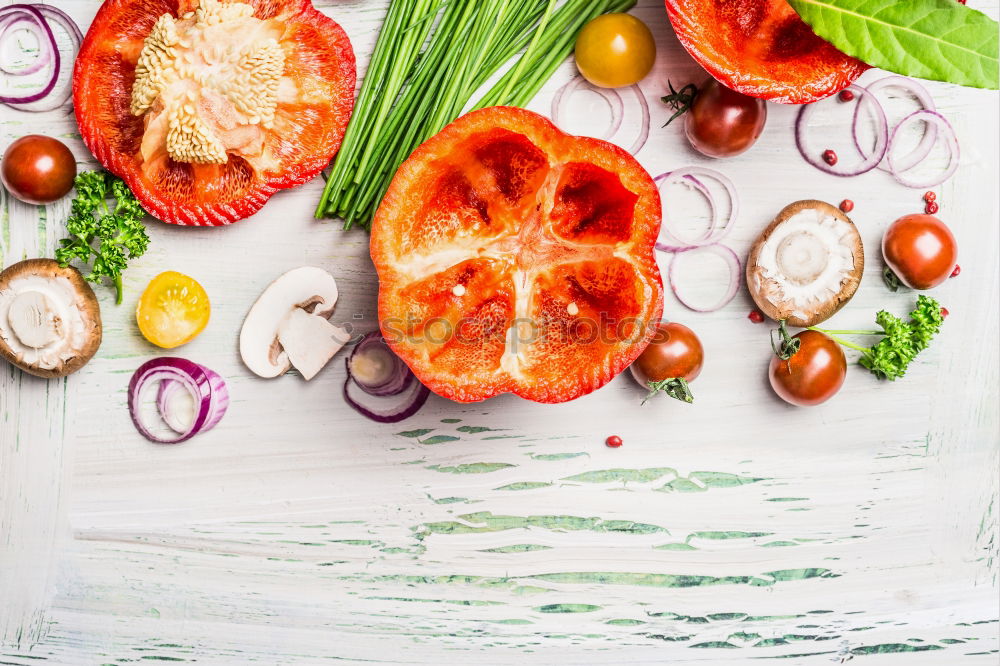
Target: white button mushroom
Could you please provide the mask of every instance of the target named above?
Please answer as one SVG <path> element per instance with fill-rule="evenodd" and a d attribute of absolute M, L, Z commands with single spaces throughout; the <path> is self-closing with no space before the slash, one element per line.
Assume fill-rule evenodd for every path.
<path fill-rule="evenodd" d="M 349 333 L 344 329 L 330 324 L 327 319 L 333 312 L 339 294 L 334 278 L 325 270 L 314 267 L 301 267 L 285 273 L 268 286 L 252 307 L 245 320 L 240 335 L 240 354 L 248 368 L 261 377 L 272 378 L 283 374 L 293 365 L 307 381 L 315 376 L 349 340 Z"/>
<path fill-rule="evenodd" d="M 786 206 L 758 238 L 751 250 L 747 265 L 747 285 L 756 305 L 773 320 L 786 320 L 789 325 L 800 327 L 816 325 L 833 315 L 854 295 L 860 282 L 864 266 L 864 256 L 861 238 L 853 222 L 838 208 L 822 201 L 804 200 Z"/>
<path fill-rule="evenodd" d="M 282 348 L 288 356 L 291 365 L 297 369 L 305 380 L 311 380 L 350 339 L 349 333 L 344 329 L 330 323 L 327 319 L 307 312 L 301 308 L 295 307 L 287 314 L 279 327 L 278 340 Z"/>
<path fill-rule="evenodd" d="M 103 336 L 99 305 L 93 291 L 75 268 L 61 268 L 56 261 L 49 259 L 31 259 L 14 264 L 0 272 L 0 356 L 28 373 L 45 378 L 61 377 L 76 371 L 88 362 L 99 348 Z"/>

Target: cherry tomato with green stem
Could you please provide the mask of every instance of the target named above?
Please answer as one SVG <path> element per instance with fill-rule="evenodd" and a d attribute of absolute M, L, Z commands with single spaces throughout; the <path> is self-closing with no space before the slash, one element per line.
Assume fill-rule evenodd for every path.
<path fill-rule="evenodd" d="M 634 380 L 650 392 L 646 400 L 661 391 L 674 398 L 689 403 L 694 399 L 687 384 L 698 377 L 701 372 L 704 361 L 704 349 L 696 334 L 688 327 L 676 322 L 660 322 L 649 345 L 629 368 Z"/>
<path fill-rule="evenodd" d="M 771 359 L 768 378 L 775 393 L 788 403 L 798 406 L 816 406 L 832 398 L 843 386 L 846 376 L 847 365 L 845 355 L 839 344 L 831 337 L 817 331 L 807 330 L 789 337 L 782 327 L 781 332 L 786 339 Z"/>
<path fill-rule="evenodd" d="M 671 121 L 680 114 L 685 114 L 685 133 L 692 147 L 703 155 L 715 158 L 731 157 L 741 154 L 753 146 L 763 131 L 767 116 L 767 106 L 764 100 L 741 94 L 726 87 L 714 79 L 709 79 L 698 89 L 692 83 L 678 91 L 671 89 L 671 94 L 662 99 L 678 112 Z"/>

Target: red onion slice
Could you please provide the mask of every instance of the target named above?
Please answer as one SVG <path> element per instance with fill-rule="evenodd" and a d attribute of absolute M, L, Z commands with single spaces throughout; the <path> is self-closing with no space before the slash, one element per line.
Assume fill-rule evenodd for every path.
<path fill-rule="evenodd" d="M 68 36 L 72 53 L 78 52 L 83 40 L 83 33 L 70 16 L 58 8 L 42 4 L 12 5 L 0 9 L 0 25 L 4 25 L 3 20 L 8 19 L 7 28 L 12 29 L 15 23 L 29 22 L 42 30 L 44 37 L 35 35 L 39 42 L 39 55 L 29 68 L 12 71 L 3 67 L 4 72 L 11 76 L 25 76 L 36 72 L 51 64 L 52 72 L 47 86 L 48 92 L 43 91 L 37 99 L 18 101 L 5 101 L 0 97 L 0 102 L 16 110 L 31 112 L 41 112 L 54 110 L 66 104 L 72 94 L 72 72 L 70 67 L 64 72 L 60 70 L 60 52 L 50 25 L 46 23 L 45 18 L 60 26 Z M 7 29 L 0 33 L 0 43 L 2 43 Z M 53 92 L 57 85 L 61 88 L 58 93 Z"/>
<path fill-rule="evenodd" d="M 640 129 L 640 133 L 636 140 L 628 150 L 633 155 L 637 155 L 640 150 L 644 147 L 649 137 L 651 121 L 650 111 L 648 103 L 638 84 L 634 84 L 629 87 L 633 90 L 639 102 L 642 115 Z"/>
<path fill-rule="evenodd" d="M 565 104 L 572 95 L 581 87 L 587 88 L 600 96 L 607 102 L 612 114 L 611 122 L 604 135 L 600 139 L 609 140 L 620 130 L 624 113 L 624 105 L 621 97 L 617 90 L 597 87 L 591 84 L 583 77 L 579 75 L 559 89 L 553 100 L 551 112 L 553 122 L 558 126 L 562 127 L 562 116 Z"/>
<path fill-rule="evenodd" d="M 428 388 L 414 379 L 404 391 L 395 395 L 387 396 L 373 396 L 363 391 L 350 375 L 350 370 L 344 386 L 344 396 L 347 403 L 354 409 L 367 418 L 380 423 L 394 423 L 404 420 L 417 413 L 427 400 L 430 392 Z"/>
<path fill-rule="evenodd" d="M 168 427 L 178 433 L 182 434 L 186 432 L 189 423 L 194 419 L 194 415 L 186 421 L 181 418 L 174 404 L 175 398 L 184 388 L 184 384 L 172 379 L 163 379 L 159 385 L 156 402 L 161 418 Z M 228 409 L 229 397 L 226 384 L 219 374 L 204 366 L 198 365 L 208 376 L 215 398 L 212 402 L 209 415 L 201 431 L 206 432 L 218 424 Z"/>
<path fill-rule="evenodd" d="M 19 68 L 13 68 L 4 59 L 0 59 L 0 72 L 12 76 L 26 76 L 38 72 L 47 66 L 50 62 L 49 52 L 45 48 L 46 36 L 42 28 L 34 17 L 15 13 L 6 15 L 0 23 L 0 45 L 8 38 L 13 39 L 15 34 L 19 30 L 30 32 L 35 38 L 39 46 L 39 51 L 31 64 L 26 67 Z"/>
<path fill-rule="evenodd" d="M 893 131 L 890 143 L 894 141 L 899 131 L 906 125 L 915 120 L 923 120 L 930 125 L 936 125 L 941 132 L 949 151 L 949 161 L 948 166 L 940 176 L 926 181 L 917 181 L 905 177 L 903 173 L 909 169 L 898 166 L 890 150 L 887 156 L 888 168 L 896 180 L 904 186 L 916 189 L 922 189 L 939 185 L 952 176 L 959 166 L 960 150 L 957 138 L 953 128 L 946 118 L 936 111 L 923 109 L 914 112 L 907 116 L 897 124 Z"/>
<path fill-rule="evenodd" d="M 41 61 L 43 65 L 52 63 L 52 72 L 46 83 L 37 91 L 20 95 L 0 95 L 0 103 L 9 105 L 22 104 L 27 104 L 41 100 L 51 93 L 59 77 L 61 62 L 61 58 L 55 37 L 42 13 L 32 5 L 16 4 L 0 8 L 0 18 L 14 15 L 24 18 L 37 26 L 44 38 L 39 40 L 39 52 L 37 59 Z M 31 72 L 16 71 L 11 75 L 18 76 Z M 7 32 L 8 36 L 13 33 Z"/>
<path fill-rule="evenodd" d="M 194 404 L 194 397 L 182 383 L 171 379 L 162 379 L 159 383 L 156 400 L 157 409 L 165 424 L 174 431 L 183 435 L 189 428 L 191 423 L 196 417 L 196 413 L 192 413 L 190 420 L 181 418 L 176 407 L 176 396 L 182 394 L 191 397 Z"/>
<path fill-rule="evenodd" d="M 921 105 L 923 109 L 936 112 L 936 105 L 929 91 L 917 82 L 902 76 L 892 75 L 880 79 L 865 87 L 872 95 L 887 87 L 899 88 L 911 94 Z M 901 171 L 909 170 L 925 159 L 932 149 L 937 139 L 937 126 L 929 126 L 916 147 L 898 164 L 897 168 Z M 861 114 L 861 104 L 857 104 L 855 109 L 852 127 L 852 132 L 855 146 L 863 157 L 868 157 L 866 149 L 862 147 L 858 131 Z M 877 168 L 889 172 L 888 167 L 880 164 Z M 891 150 L 892 140 L 887 151 Z"/>
<path fill-rule="evenodd" d="M 669 285 L 680 303 L 689 309 L 698 312 L 714 312 L 729 304 L 735 297 L 740 285 L 741 263 L 735 252 L 727 246 L 718 244 L 713 244 L 694 247 L 675 253 L 671 259 L 667 274 Z M 725 261 L 730 270 L 730 281 L 724 296 L 715 304 L 710 307 L 702 307 L 691 304 L 684 296 L 678 285 L 676 273 L 677 258 L 685 252 L 695 253 L 700 252 L 707 252 L 717 255 Z"/>
<path fill-rule="evenodd" d="M 661 191 L 665 185 L 682 179 L 692 183 L 695 189 L 705 196 L 710 205 L 711 224 L 697 239 L 685 239 L 666 228 L 666 217 L 662 226 L 660 235 L 666 242 L 657 240 L 656 249 L 666 252 L 676 252 L 720 242 L 731 232 L 739 212 L 739 201 L 735 186 L 730 179 L 720 172 L 704 167 L 691 166 L 682 168 L 656 176 L 654 180 Z M 713 179 L 723 186 L 729 198 L 729 213 L 725 221 L 720 224 L 717 203 L 711 192 L 700 179 Z"/>
<path fill-rule="evenodd" d="M 711 192 L 703 183 L 693 176 L 687 175 L 684 179 L 684 183 L 700 193 L 708 202 L 710 223 L 698 238 L 693 241 L 694 244 L 686 243 L 667 229 L 666 224 L 666 215 L 662 219 L 660 233 L 655 246 L 657 250 L 665 252 L 676 252 L 686 250 L 707 239 L 716 227 L 718 222 L 715 201 Z M 666 200 L 662 192 L 663 184 L 674 180 L 668 178 L 672 172 L 668 172 L 654 178 L 654 181 L 663 181 L 658 183 L 658 188 L 661 192 L 661 201 Z M 661 236 L 665 240 L 660 240 Z"/>
<path fill-rule="evenodd" d="M 138 431 L 149 440 L 158 443 L 177 443 L 184 442 L 200 432 L 206 431 L 218 423 L 227 410 L 229 402 L 228 389 L 220 376 L 207 368 L 187 360 L 178 358 L 159 358 L 148 361 L 138 368 L 130 380 L 128 391 L 128 405 L 131 418 Z M 187 391 L 194 403 L 194 415 L 189 424 L 184 424 L 178 415 L 170 412 L 169 403 L 171 393 L 182 389 Z M 165 425 L 174 431 L 174 435 L 157 434 L 150 429 L 144 419 L 143 405 L 154 404 Z M 154 382 L 158 382 L 156 397 L 150 401 L 143 400 Z"/>
<path fill-rule="evenodd" d="M 844 89 L 855 93 L 859 106 L 867 101 L 874 110 L 877 122 L 876 135 L 876 142 L 872 153 L 863 159 L 860 164 L 846 167 L 840 164 L 830 165 L 824 162 L 819 152 L 814 152 L 806 139 L 806 133 L 808 120 L 814 112 L 820 102 L 815 102 L 803 105 L 796 120 L 795 131 L 796 144 L 803 158 L 813 166 L 828 174 L 843 177 L 860 175 L 874 169 L 886 155 L 889 143 L 889 134 L 887 118 L 881 103 L 865 88 L 853 84 Z"/>
<path fill-rule="evenodd" d="M 600 138 L 609 141 L 618 134 L 621 129 L 624 113 L 624 104 L 620 94 L 616 89 L 603 88 L 595 86 L 585 79 L 582 75 L 578 75 L 558 90 L 553 100 L 551 108 L 551 116 L 553 121 L 557 126 L 562 127 L 563 113 L 570 97 L 581 88 L 586 88 L 599 95 L 607 102 L 612 114 L 611 121 L 608 128 Z M 637 83 L 629 87 L 635 95 L 639 103 L 641 115 L 641 121 L 639 135 L 628 150 L 633 155 L 637 154 L 645 145 L 650 134 L 651 117 L 648 102 Z"/>
<path fill-rule="evenodd" d="M 376 330 L 363 337 L 345 362 L 347 377 L 344 388 L 344 396 L 347 403 L 354 409 L 371 420 L 383 423 L 394 423 L 410 417 L 421 408 L 429 395 L 429 391 L 387 344 L 380 331 Z"/>
<path fill-rule="evenodd" d="M 44 16 L 60 25 L 69 35 L 75 49 L 79 49 L 82 43 L 84 37 L 82 32 L 79 27 L 71 17 L 65 12 L 53 6 L 44 4 L 34 4 L 33 7 L 39 11 Z"/>
<path fill-rule="evenodd" d="M 389 348 L 380 332 L 376 330 L 364 336 L 354 348 L 347 362 L 348 373 L 362 390 L 372 396 L 386 396 L 398 394 L 408 388 L 411 381 L 415 381 L 414 375 L 398 356 Z"/>

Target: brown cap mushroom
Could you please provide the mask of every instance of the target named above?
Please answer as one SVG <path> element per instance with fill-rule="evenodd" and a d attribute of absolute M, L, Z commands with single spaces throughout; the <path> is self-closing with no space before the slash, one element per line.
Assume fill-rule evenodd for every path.
<path fill-rule="evenodd" d="M 102 338 L 102 328 L 99 305 L 93 291 L 77 270 L 71 267 L 60 267 L 56 261 L 49 259 L 28 259 L 12 265 L 0 272 L 0 356 L 27 373 L 46 378 L 62 377 L 78 370 L 90 360 L 99 348 Z"/>
<path fill-rule="evenodd" d="M 864 255 L 861 237 L 852 221 L 838 208 L 822 201 L 802 200 L 786 206 L 756 240 L 749 255 L 746 272 L 748 289 L 757 306 L 769 317 L 775 320 L 786 320 L 789 325 L 799 327 L 813 326 L 829 318 L 853 297 L 860 282 L 864 267 Z"/>

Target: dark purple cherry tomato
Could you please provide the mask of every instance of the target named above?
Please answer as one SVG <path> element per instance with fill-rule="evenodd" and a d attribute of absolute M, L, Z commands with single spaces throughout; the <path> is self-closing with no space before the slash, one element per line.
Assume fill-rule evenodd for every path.
<path fill-rule="evenodd" d="M 67 194 L 72 189 L 77 170 L 76 161 L 69 149 L 61 142 L 53 138 L 40 135 L 27 135 L 12 142 L 5 152 L 0 167 L 0 176 L 5 187 L 15 198 L 30 204 L 45 204 L 54 202 Z"/>
<path fill-rule="evenodd" d="M 839 344 L 827 335 L 815 331 L 807 330 L 792 336 L 801 341 L 798 351 L 786 360 L 773 355 L 769 367 L 769 377 L 771 385 L 776 394 L 790 404 L 800 406 L 812 406 L 820 404 L 831 398 L 841 389 L 846 377 L 846 357 Z"/>
<path fill-rule="evenodd" d="M 713 78 L 702 85 L 686 116 L 685 127 L 686 134 L 692 146 L 699 152 L 710 157 L 728 157 L 738 155 L 749 149 L 757 140 L 763 130 L 768 113 L 765 100 L 747 96 L 727 88 Z"/>
<path fill-rule="evenodd" d="M 668 379 L 684 379 L 691 383 L 701 372 L 704 359 L 704 351 L 699 339 L 690 328 L 675 322 L 659 324 L 649 345 L 629 368 L 634 379 L 645 388 L 649 388 L 649 382 L 658 382 Z"/>

